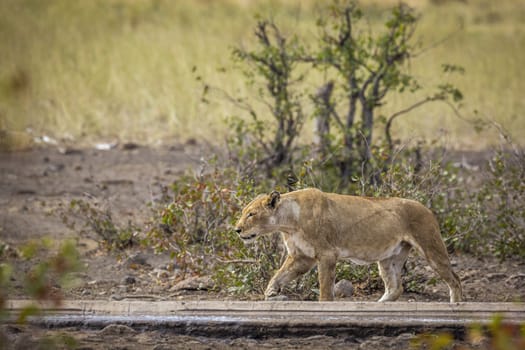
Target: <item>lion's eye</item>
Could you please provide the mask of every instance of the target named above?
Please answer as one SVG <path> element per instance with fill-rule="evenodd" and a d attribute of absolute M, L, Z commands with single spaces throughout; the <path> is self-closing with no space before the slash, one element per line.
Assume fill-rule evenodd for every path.
<path fill-rule="evenodd" d="M 248 213 L 247 216 L 248 218 L 253 216 L 256 214 L 252 212 Z"/>

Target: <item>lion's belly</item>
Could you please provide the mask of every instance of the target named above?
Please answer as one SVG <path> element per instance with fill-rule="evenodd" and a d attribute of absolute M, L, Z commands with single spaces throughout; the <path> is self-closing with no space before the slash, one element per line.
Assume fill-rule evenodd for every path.
<path fill-rule="evenodd" d="M 359 247 L 352 247 L 355 249 L 343 248 L 337 248 L 338 255 L 339 259 L 345 260 L 349 260 L 356 264 L 361 265 L 367 265 L 375 262 L 380 261 L 399 254 L 401 252 L 403 245 L 401 241 L 393 244 L 387 245 L 381 248 L 376 247 L 375 249 L 363 246 Z"/>

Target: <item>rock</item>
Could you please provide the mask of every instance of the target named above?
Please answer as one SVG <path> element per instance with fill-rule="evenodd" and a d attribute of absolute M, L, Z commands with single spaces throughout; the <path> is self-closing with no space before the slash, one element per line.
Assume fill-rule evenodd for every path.
<path fill-rule="evenodd" d="M 336 283 L 334 289 L 334 293 L 336 297 L 343 298 L 351 297 L 354 293 L 354 289 L 353 285 L 349 280 L 343 279 Z"/>
<path fill-rule="evenodd" d="M 8 335 L 17 334 L 22 333 L 23 330 L 22 329 L 19 325 L 8 324 L 4 324 L 0 326 L 0 334 L 2 333 Z"/>
<path fill-rule="evenodd" d="M 67 146 L 65 147 L 58 147 L 58 151 L 60 154 L 67 155 L 79 155 L 83 154 L 83 151 L 79 149 Z"/>
<path fill-rule="evenodd" d="M 170 292 L 178 291 L 183 290 L 208 290 L 213 288 L 214 284 L 212 278 L 208 276 L 197 276 L 195 277 L 191 277 L 187 279 L 181 281 L 176 284 L 170 288 Z"/>
<path fill-rule="evenodd" d="M 130 256 L 127 260 L 126 265 L 130 268 L 135 268 L 139 265 L 146 266 L 150 266 L 145 255 L 140 253 Z"/>
<path fill-rule="evenodd" d="M 123 144 L 122 145 L 122 149 L 125 150 L 134 150 L 139 148 L 140 147 L 139 144 L 132 142 L 127 142 Z"/>
<path fill-rule="evenodd" d="M 391 349 L 406 349 L 410 348 L 410 343 L 414 336 L 413 334 L 407 333 L 403 333 L 396 337 L 378 336 L 372 336 L 365 339 L 363 341 L 359 346 L 358 349 L 362 350 Z"/>
<path fill-rule="evenodd" d="M 137 331 L 130 327 L 125 325 L 114 324 L 110 324 L 104 328 L 99 332 L 99 334 L 104 336 L 111 335 L 129 335 L 137 333 Z"/>
<path fill-rule="evenodd" d="M 136 280 L 134 276 L 128 275 L 123 278 L 122 282 L 124 285 L 128 285 L 135 284 L 136 282 Z"/>
<path fill-rule="evenodd" d="M 64 164 L 60 163 L 56 164 L 50 164 L 46 167 L 46 171 L 53 172 L 58 172 L 64 170 L 65 166 Z"/>
<path fill-rule="evenodd" d="M 158 279 L 168 279 L 170 276 L 170 272 L 164 269 L 159 268 L 155 268 L 154 270 L 153 268 L 152 275 L 153 275 Z"/>
<path fill-rule="evenodd" d="M 111 150 L 118 146 L 118 142 L 116 141 L 112 142 L 105 142 L 97 143 L 93 146 L 96 150 L 107 151 Z"/>

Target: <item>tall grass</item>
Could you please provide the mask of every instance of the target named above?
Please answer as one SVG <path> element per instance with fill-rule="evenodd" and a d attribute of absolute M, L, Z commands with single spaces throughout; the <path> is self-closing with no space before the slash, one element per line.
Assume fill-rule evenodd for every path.
<path fill-rule="evenodd" d="M 261 2 L 241 0 L 189 1 L 147 0 L 0 0 L 0 130 L 18 131 L 29 127 L 39 134 L 46 133 L 57 137 L 130 139 L 148 142 L 170 139 L 205 138 L 219 142 L 226 131 L 223 117 L 240 113 L 231 103 L 219 98 L 212 98 L 208 104 L 202 101 L 203 83 L 221 87 L 234 96 L 256 95 L 244 84 L 243 74 L 231 68 L 231 47 L 239 45 L 250 45 L 255 13 L 273 17 L 289 33 L 295 32 L 304 37 L 313 39 L 316 35 L 315 20 L 319 5 L 314 1 L 269 1 Z M 434 0 L 427 3 L 417 2 L 422 17 L 417 35 L 426 47 L 454 33 L 450 38 L 434 48 L 423 52 L 409 64 L 412 72 L 430 85 L 441 80 L 440 65 L 445 62 L 463 65 L 466 69 L 466 75 L 454 80 L 467 96 L 461 112 L 471 118 L 475 108 L 481 116 L 496 120 L 510 130 L 517 139 L 525 134 L 525 100 L 521 97 L 525 87 L 525 71 L 521 68 L 525 58 L 525 3 L 512 0 L 501 0 L 494 4 L 489 0 L 475 0 L 464 2 Z M 404 138 L 431 137 L 444 131 L 453 143 L 462 146 L 483 147 L 495 140 L 491 135 L 476 136 L 471 125 L 457 118 L 444 106 L 430 105 L 398 120 L 394 132 Z M 383 10 L 392 2 L 384 0 L 364 7 L 374 31 L 384 20 Z M 385 115 L 410 104 L 417 96 L 392 96 L 382 110 Z"/>

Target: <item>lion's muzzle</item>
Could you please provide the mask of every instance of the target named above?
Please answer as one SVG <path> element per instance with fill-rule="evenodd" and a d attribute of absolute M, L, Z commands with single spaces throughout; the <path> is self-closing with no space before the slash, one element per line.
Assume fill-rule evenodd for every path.
<path fill-rule="evenodd" d="M 254 240 L 256 238 L 257 234 L 258 233 L 245 234 L 247 233 L 242 234 L 242 231 L 244 231 L 240 228 L 235 228 L 234 231 L 239 234 L 239 237 L 245 242 L 250 242 Z"/>
<path fill-rule="evenodd" d="M 258 234 L 254 233 L 252 234 L 251 234 L 247 236 L 240 235 L 241 239 L 243 239 L 245 241 L 249 241 L 254 239 L 257 235 Z"/>

